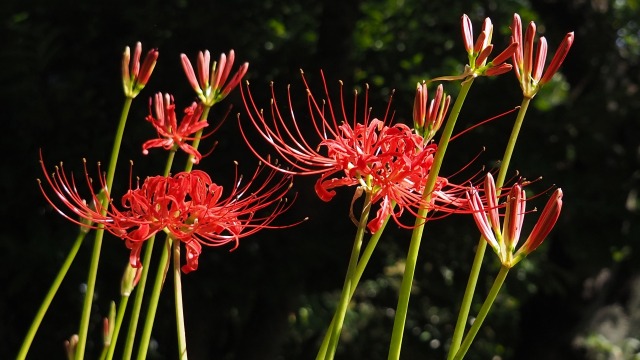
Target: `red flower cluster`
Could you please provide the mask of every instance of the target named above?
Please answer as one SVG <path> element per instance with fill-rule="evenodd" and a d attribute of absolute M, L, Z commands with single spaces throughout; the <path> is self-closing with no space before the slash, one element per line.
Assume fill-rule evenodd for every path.
<path fill-rule="evenodd" d="M 367 102 L 367 93 L 365 93 L 365 104 L 362 122 L 357 121 L 357 112 L 354 108 L 353 121 L 348 120 L 341 88 L 340 105 L 342 120 L 338 119 L 330 100 L 326 84 L 323 79 L 327 101 L 319 103 L 314 97 L 303 75 L 308 95 L 308 104 L 311 124 L 320 139 L 319 143 L 311 145 L 305 138 L 291 110 L 292 122 L 289 126 L 273 97 L 271 104 L 272 121 L 266 120 L 263 111 L 256 106 L 250 92 L 241 91 L 251 121 L 261 135 L 293 169 L 284 169 L 271 165 L 278 170 L 286 173 L 302 175 L 321 174 L 314 189 L 322 200 L 329 201 L 335 194 L 334 188 L 342 186 L 357 186 L 370 194 L 372 204 L 379 203 L 380 207 L 376 217 L 367 224 L 370 231 L 376 232 L 390 214 L 397 221 L 405 209 L 417 216 L 417 208 L 427 206 L 433 209 L 448 209 L 448 205 L 467 203 L 452 199 L 458 196 L 444 197 L 438 202 L 439 193 L 444 195 L 446 179 L 441 179 L 438 193 L 434 192 L 431 204 L 424 204 L 422 197 L 425 184 L 437 146 L 429 142 L 403 124 L 387 125 L 388 110 L 383 120 L 372 118 Z M 266 161 L 249 141 L 241 122 L 240 126 L 245 140 L 256 156 Z M 290 95 L 288 107 L 293 108 Z"/>
<path fill-rule="evenodd" d="M 111 200 L 108 210 L 101 205 L 101 196 L 110 196 L 105 188 L 105 178 L 100 176 L 101 193 L 97 194 L 91 189 L 91 203 L 87 203 L 77 191 L 75 180 L 65 174 L 62 167 L 57 167 L 52 175 L 48 175 L 43 162 L 42 166 L 47 181 L 58 198 L 71 212 L 80 217 L 80 221 L 72 218 L 53 201 L 41 185 L 41 189 L 48 202 L 66 218 L 82 226 L 93 228 L 102 226 L 111 233 L 123 239 L 131 251 L 130 262 L 133 267 L 140 267 L 140 251 L 144 242 L 159 231 L 164 231 L 175 240 L 183 242 L 186 248 L 186 264 L 181 268 L 185 273 L 197 269 L 202 246 L 220 246 L 231 242 L 236 247 L 240 238 L 248 236 L 262 229 L 278 227 L 270 225 L 275 218 L 289 208 L 289 203 L 282 199 L 290 187 L 289 175 L 276 179 L 276 172 L 272 171 L 261 181 L 261 185 L 253 187 L 264 167 L 259 167 L 246 185 L 241 185 L 242 179 L 236 174 L 235 185 L 228 196 L 223 197 L 223 187 L 212 182 L 211 178 L 203 171 L 182 172 L 170 177 L 156 176 L 146 178 L 142 184 L 128 191 L 121 199 L 122 209 L 118 209 Z M 85 164 L 85 175 L 87 183 L 91 183 Z"/>
<path fill-rule="evenodd" d="M 201 120 L 203 108 L 195 102 L 184 110 L 185 115 L 178 126 L 173 98 L 168 94 L 157 93 L 153 99 L 150 99 L 150 113 L 146 118 L 155 128 L 160 138 L 146 141 L 142 146 L 144 155 L 148 154 L 148 149 L 155 147 L 161 147 L 168 151 L 174 148 L 181 148 L 186 153 L 193 156 L 193 162 L 197 164 L 203 156 L 191 145 L 186 142 L 195 140 L 191 135 L 208 126 L 206 119 Z"/>

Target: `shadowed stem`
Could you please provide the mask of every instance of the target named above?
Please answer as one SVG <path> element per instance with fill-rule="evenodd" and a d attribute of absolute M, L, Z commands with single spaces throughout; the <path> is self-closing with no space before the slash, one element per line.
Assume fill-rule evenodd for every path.
<path fill-rule="evenodd" d="M 509 268 L 502 266 L 490 290 L 488 295 L 479 312 L 478 315 L 456 354 L 453 360 L 462 360 L 469 349 L 470 346 L 478 332 L 489 311 L 505 280 L 509 271 Z"/>
<path fill-rule="evenodd" d="M 184 319 L 182 295 L 180 260 L 180 240 L 174 240 L 173 247 L 173 252 L 174 292 L 177 328 L 179 360 L 187 360 L 186 336 Z"/>
<path fill-rule="evenodd" d="M 350 301 L 354 294 L 358 284 L 381 236 L 389 220 L 389 215 L 385 220 L 378 231 L 371 236 L 358 262 L 354 275 L 350 291 L 349 300 Z M 332 330 L 335 325 L 337 314 L 334 313 L 334 315 L 328 328 L 322 343 L 316 359 L 320 360 L 325 358 L 330 336 L 333 330 Z M 395 201 L 391 206 L 395 208 Z"/>
<path fill-rule="evenodd" d="M 192 143 L 192 147 L 197 150 L 203 133 L 204 129 L 201 129 L 195 133 L 194 139 Z M 188 158 L 187 163 L 185 166 L 185 172 L 190 172 L 192 169 L 194 164 L 193 159 L 194 161 L 194 155 L 190 154 Z M 208 116 L 208 114 L 211 108 L 211 106 L 204 106 L 202 115 L 201 116 L 201 120 L 206 120 Z"/>
<path fill-rule="evenodd" d="M 116 320 L 113 332 L 106 357 L 107 360 L 112 360 L 115 350 L 119 333 L 123 320 L 126 310 L 128 302 L 130 295 L 122 295 L 121 298 L 120 303 L 117 310 Z"/>
<path fill-rule="evenodd" d="M 53 282 L 42 303 L 26 335 L 22 345 L 16 358 L 18 360 L 22 360 L 26 358 L 29 349 L 39 327 L 47 311 L 61 284 L 76 256 L 83 241 L 87 234 L 87 229 L 82 228 L 77 236 L 75 241 L 60 269 Z"/>
<path fill-rule="evenodd" d="M 486 249 L 487 244 L 485 239 L 482 236 L 479 241 L 463 298 L 447 359 L 452 360 L 455 354 L 457 353 L 461 343 L 468 317 L 479 274 Z M 519 133 L 531 99 L 529 98 L 524 98 L 518 113 L 507 144 L 499 170 L 496 181 L 496 195 L 499 196 L 506 177 L 507 172 Z"/>
<path fill-rule="evenodd" d="M 328 330 L 331 334 L 327 350 L 324 359 L 329 360 L 333 360 L 337 347 L 347 309 L 352 294 L 355 290 L 356 282 L 354 281 L 364 235 L 371 207 L 371 193 L 365 190 L 365 194 L 364 204 L 356 233 L 345 280 L 340 299 L 333 321 Z M 322 348 L 318 353 L 322 352 Z"/>
<path fill-rule="evenodd" d="M 411 289 L 415 272 L 420 245 L 428 211 L 427 207 L 422 207 L 418 212 L 413 230 L 405 265 L 405 269 L 400 289 L 388 357 L 389 360 L 397 360 L 400 356 L 403 335 L 406 319 Z M 462 86 L 459 94 L 453 106 L 440 139 L 433 163 L 428 176 L 423 195 L 426 204 L 430 203 L 431 195 L 436 183 L 437 179 L 451 135 L 465 99 L 474 81 L 474 77 L 470 77 L 462 82 Z"/>
<path fill-rule="evenodd" d="M 86 291 L 78 336 L 79 338 L 76 348 L 75 360 L 83 360 L 86 344 L 91 310 L 94 294 L 102 242 L 104 235 L 104 225 L 100 224 L 95 234 L 95 240 L 89 270 Z M 106 176 L 106 181 L 105 185 L 107 190 L 111 192 L 119 153 L 128 114 L 133 98 L 127 97 L 125 100 L 116 134 L 109 164 Z M 106 196 L 102 201 L 102 215 L 106 215 L 109 204 L 109 200 Z"/>
<path fill-rule="evenodd" d="M 161 291 L 164 283 L 166 272 L 166 266 L 168 265 L 169 253 L 171 250 L 172 244 L 172 240 L 170 236 L 167 236 L 165 247 L 161 253 L 161 258 L 160 258 L 155 280 L 148 307 L 142 334 L 138 351 L 137 359 L 140 360 L 146 359 L 156 312 Z"/>

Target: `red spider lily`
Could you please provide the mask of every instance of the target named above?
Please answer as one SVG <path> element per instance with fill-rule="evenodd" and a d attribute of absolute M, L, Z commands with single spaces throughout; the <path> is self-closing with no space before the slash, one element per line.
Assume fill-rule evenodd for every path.
<path fill-rule="evenodd" d="M 451 97 L 444 93 L 442 83 L 437 87 L 436 94 L 429 104 L 428 99 L 428 93 L 426 84 L 424 81 L 422 84 L 418 83 L 414 103 L 414 111 L 413 115 L 414 123 L 414 129 L 428 141 L 432 139 L 441 126 L 443 122 L 450 105 Z M 427 110 L 427 103 L 429 105 Z"/>
<path fill-rule="evenodd" d="M 340 82 L 340 108 L 338 112 L 333 107 L 323 74 L 324 91 L 327 101 L 320 103 L 315 99 L 303 75 L 303 81 L 307 89 L 307 99 L 311 126 L 319 138 L 319 142 L 309 142 L 303 135 L 295 116 L 289 88 L 288 99 L 292 121 L 289 125 L 277 105 L 272 83 L 271 122 L 266 119 L 262 110 L 257 108 L 250 92 L 241 90 L 250 120 L 261 135 L 292 168 L 286 169 L 270 165 L 282 172 L 299 175 L 320 174 L 315 186 L 316 193 L 324 201 L 330 201 L 335 194 L 334 188 L 345 186 L 358 186 L 371 194 L 371 203 L 380 203 L 380 209 L 368 225 L 369 231 L 376 232 L 388 216 L 392 215 L 396 222 L 406 208 L 416 215 L 416 208 L 423 206 L 434 206 L 437 202 L 434 198 L 431 204 L 423 204 L 422 196 L 425 180 L 431 166 L 436 148 L 436 144 L 431 144 L 404 124 L 388 125 L 389 108 L 382 120 L 371 117 L 371 111 L 368 107 L 368 93 L 365 92 L 362 120 L 358 123 L 357 102 L 357 91 L 354 102 L 354 112 L 350 121 L 345 108 L 342 87 Z M 256 156 L 265 161 L 248 139 L 241 122 L 240 126 L 244 139 Z M 394 211 L 394 203 L 398 209 Z"/>
<path fill-rule="evenodd" d="M 519 14 L 514 14 L 512 26 L 512 42 L 519 44 L 513 55 L 516 75 L 519 81 L 525 97 L 529 98 L 533 98 L 540 88 L 549 81 L 558 70 L 566 57 L 574 41 L 574 33 L 572 32 L 566 34 L 552 60 L 546 72 L 543 72 L 547 54 L 547 42 L 545 37 L 541 37 L 538 42 L 538 50 L 534 59 L 534 43 L 536 31 L 536 26 L 534 22 L 530 22 L 527 28 L 524 40 L 522 34 L 522 24 Z"/>
<path fill-rule="evenodd" d="M 181 269 L 186 273 L 197 269 L 202 246 L 219 246 L 232 243 L 237 247 L 240 239 L 253 234 L 262 229 L 287 227 L 293 225 L 277 226 L 270 225 L 274 219 L 289 208 L 291 203 L 282 199 L 290 187 L 290 176 L 276 178 L 276 171 L 271 171 L 264 180 L 260 175 L 264 167 L 260 165 L 246 185 L 242 183 L 242 178 L 237 175 L 231 193 L 223 198 L 223 187 L 212 182 L 210 177 L 203 171 L 182 172 L 170 177 L 155 176 L 146 178 L 142 184 L 130 190 L 121 198 L 121 210 L 111 202 L 108 211 L 101 206 L 100 196 L 89 187 L 91 203 L 87 203 L 78 192 L 74 178 L 65 174 L 62 166 L 56 168 L 52 175 L 48 175 L 43 163 L 42 164 L 46 179 L 56 196 L 70 212 L 80 217 L 80 220 L 74 219 L 50 198 L 41 183 L 41 190 L 48 202 L 67 219 L 84 227 L 95 228 L 101 225 L 109 232 L 123 239 L 130 250 L 130 264 L 137 268 L 141 266 L 139 255 L 144 242 L 159 231 L 163 231 L 176 240 L 183 242 L 186 248 L 186 263 Z M 104 175 L 99 175 L 99 182 L 107 197 Z M 85 179 L 89 185 L 93 183 L 87 174 L 85 164 Z"/>
<path fill-rule="evenodd" d="M 179 148 L 188 154 L 193 156 L 192 161 L 197 164 L 203 156 L 196 149 L 186 142 L 195 140 L 191 135 L 208 126 L 207 119 L 201 119 L 203 111 L 203 107 L 195 102 L 184 110 L 185 115 L 178 126 L 175 110 L 175 105 L 173 101 L 173 97 L 168 94 L 157 93 L 153 99 L 149 100 L 150 114 L 146 118 L 156 129 L 158 133 L 159 139 L 149 140 L 142 145 L 144 155 L 148 154 L 148 149 L 155 147 L 161 147 L 167 150 Z M 210 134 L 215 132 L 216 128 Z M 153 115 L 155 111 L 155 118 Z"/>
<path fill-rule="evenodd" d="M 135 98 L 147 83 L 154 69 L 159 53 L 157 49 L 153 49 L 148 52 L 143 61 L 142 66 L 140 64 L 140 58 L 142 49 L 142 45 L 139 41 L 136 45 L 134 52 L 133 62 L 131 62 L 130 48 L 127 46 L 125 49 L 122 60 L 122 69 L 123 87 L 126 98 Z"/>
<path fill-rule="evenodd" d="M 474 45 L 473 40 L 473 32 L 471 20 L 465 13 L 461 19 L 461 24 L 464 44 L 469 58 L 469 63 L 467 71 L 475 76 L 479 75 L 494 76 L 508 72 L 512 69 L 512 65 L 504 63 L 516 52 L 517 45 L 512 43 L 489 63 L 486 62 L 493 49 L 493 44 L 491 44 L 493 29 L 493 24 L 489 18 L 484 19 L 482 30 Z"/>
<path fill-rule="evenodd" d="M 535 250 L 545 239 L 557 221 L 562 207 L 562 189 L 556 189 L 544 209 L 533 230 L 523 245 L 516 251 L 526 212 L 526 195 L 521 186 L 517 184 L 512 187 L 508 194 L 506 202 L 506 210 L 503 222 L 504 229 L 502 231 L 499 221 L 498 201 L 493 177 L 488 173 L 485 184 L 484 192 L 486 197 L 486 206 L 483 202 L 476 188 L 472 186 L 467 195 L 474 219 L 482 235 L 497 254 L 503 266 L 511 268 L 531 252 Z"/>
<path fill-rule="evenodd" d="M 228 58 L 223 52 L 218 63 L 214 61 L 209 71 L 210 63 L 210 54 L 207 49 L 203 52 L 199 52 L 198 56 L 197 67 L 198 71 L 197 76 L 188 58 L 185 54 L 181 54 L 181 59 L 184 70 L 191 85 L 204 105 L 209 107 L 223 100 L 240 82 L 248 70 L 248 62 L 243 63 L 228 83 L 227 83 L 235 58 L 234 50 L 230 50 Z"/>

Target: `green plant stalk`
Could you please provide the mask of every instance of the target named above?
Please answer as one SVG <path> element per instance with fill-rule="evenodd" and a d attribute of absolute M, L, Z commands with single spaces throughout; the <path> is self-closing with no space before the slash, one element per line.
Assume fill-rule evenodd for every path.
<path fill-rule="evenodd" d="M 187 360 L 186 334 L 183 310 L 181 279 L 180 258 L 180 240 L 174 240 L 173 247 L 174 287 L 174 292 L 175 304 L 178 341 L 179 360 Z"/>
<path fill-rule="evenodd" d="M 76 238 L 68 254 L 45 297 L 27 333 L 16 358 L 18 360 L 23 360 L 25 359 L 39 327 L 49 307 L 59 288 L 76 256 L 83 241 L 86 236 L 87 232 L 81 229 Z"/>
<path fill-rule="evenodd" d="M 389 216 L 388 216 L 378 231 L 372 235 L 362 253 L 358 262 L 350 290 L 349 301 L 350 301 L 354 294 L 358 284 L 381 236 L 389 220 Z M 325 358 L 331 334 L 335 325 L 336 317 L 335 313 L 325 335 L 316 359 L 321 360 Z M 395 201 L 391 206 L 395 208 Z"/>
<path fill-rule="evenodd" d="M 204 129 L 201 129 L 195 134 L 192 146 L 194 149 L 198 149 L 199 145 L 202 135 Z M 192 169 L 194 164 L 193 159 L 194 161 L 194 157 L 193 155 L 189 155 L 186 166 L 185 167 L 185 172 L 190 172 Z M 201 120 L 203 120 L 207 119 L 211 106 L 206 106 L 203 108 L 203 112 L 201 116 Z"/>
<path fill-rule="evenodd" d="M 448 354 L 447 360 L 452 360 L 459 348 L 464 334 L 465 325 L 467 321 L 479 275 L 481 268 L 482 262 L 487 244 L 485 239 L 481 237 L 480 241 L 478 244 L 476 252 L 470 273 L 457 320 Z"/>
<path fill-rule="evenodd" d="M 146 359 L 156 312 L 161 291 L 164 283 L 166 266 L 167 266 L 169 258 L 169 253 L 172 247 L 172 240 L 170 236 L 167 236 L 165 247 L 161 253 L 161 257 L 160 258 L 152 291 L 147 310 L 147 312 L 138 350 L 137 360 L 141 360 Z"/>
<path fill-rule="evenodd" d="M 145 245 L 146 247 L 142 262 L 143 266 L 139 281 L 135 289 L 136 293 L 135 297 L 126 340 L 122 358 L 123 360 L 127 360 L 131 359 L 135 338 L 138 323 L 147 279 L 149 271 L 155 239 L 155 235 L 147 240 Z M 169 154 L 163 175 L 166 178 L 169 174 L 175 157 L 176 149 L 174 148 L 169 153 Z"/>
<path fill-rule="evenodd" d="M 126 295 L 122 295 L 121 298 L 120 303 L 117 310 L 116 320 L 113 333 L 111 339 L 106 357 L 107 360 L 112 360 L 115 350 L 119 332 L 121 327 L 126 310 L 128 302 L 130 296 Z"/>
<path fill-rule="evenodd" d="M 349 262 L 346 276 L 339 303 L 335 315 L 335 320 L 330 328 L 331 335 L 325 358 L 327 360 L 332 360 L 335 355 L 346 313 L 351 296 L 355 288 L 354 278 L 357 267 L 361 249 L 371 207 L 371 193 L 366 191 L 362 212 L 359 221 Z"/>
<path fill-rule="evenodd" d="M 454 355 L 456 354 L 461 343 L 464 331 L 466 325 L 476 286 L 487 245 L 485 240 L 482 236 L 479 241 L 466 288 L 457 321 L 447 359 L 452 360 Z M 496 195 L 499 196 L 506 177 L 507 172 L 519 133 L 531 100 L 530 98 L 524 98 L 520 107 L 501 162 L 496 182 Z"/>
<path fill-rule="evenodd" d="M 87 287 L 83 307 L 78 335 L 79 339 L 76 349 L 75 360 L 83 360 L 87 338 L 91 310 L 95 288 L 102 242 L 104 235 L 104 227 L 101 223 L 96 231 L 95 240 L 88 274 Z M 133 98 L 126 97 L 116 134 L 109 164 L 106 176 L 106 184 L 107 191 L 111 191 L 112 187 L 118 158 L 127 118 Z M 102 201 L 102 214 L 105 216 L 109 205 L 109 200 L 106 196 Z"/>
<path fill-rule="evenodd" d="M 478 315 L 456 354 L 453 360 L 462 360 L 468 351 L 470 346 L 473 341 L 492 306 L 509 272 L 509 267 L 502 266 L 478 314 Z"/>
<path fill-rule="evenodd" d="M 428 209 L 424 207 L 419 209 L 416 217 L 415 226 L 413 230 L 405 265 L 405 269 L 400 289 L 388 357 L 389 360 L 399 360 L 410 295 L 417 262 L 418 255 Z M 430 203 L 432 192 L 435 186 L 448 144 L 453 132 L 454 127 L 461 110 L 463 104 L 475 78 L 471 77 L 462 82 L 462 86 L 459 94 L 448 117 L 447 121 L 438 145 L 432 167 L 431 167 L 423 195 L 426 204 Z"/>

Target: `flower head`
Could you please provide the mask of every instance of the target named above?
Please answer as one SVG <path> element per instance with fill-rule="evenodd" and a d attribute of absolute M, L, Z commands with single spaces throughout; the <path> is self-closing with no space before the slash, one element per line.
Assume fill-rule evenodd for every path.
<path fill-rule="evenodd" d="M 536 30 L 536 26 L 533 21 L 529 23 L 524 39 L 522 33 L 522 24 L 519 14 L 514 14 L 511 30 L 512 30 L 512 43 L 519 44 L 513 55 L 516 75 L 519 81 L 525 97 L 529 98 L 533 98 L 540 88 L 549 81 L 558 70 L 566 57 L 574 41 L 574 33 L 572 32 L 566 34 L 545 73 L 544 68 L 547 54 L 547 42 L 545 37 L 541 37 L 538 41 L 538 47 L 537 52 L 534 57 L 534 45 Z"/>
<path fill-rule="evenodd" d="M 486 63 L 494 47 L 491 43 L 493 31 L 493 24 L 489 18 L 484 19 L 482 30 L 474 44 L 473 39 L 473 30 L 470 18 L 465 13 L 461 19 L 461 24 L 464 44 L 468 55 L 469 61 L 465 73 L 475 76 L 483 75 L 490 76 L 496 76 L 508 72 L 513 66 L 504 62 L 510 58 L 516 49 L 516 45 L 512 44 L 510 45 L 491 61 Z"/>
<path fill-rule="evenodd" d="M 224 188 L 216 183 L 203 171 L 182 172 L 170 177 L 156 176 L 146 178 L 141 185 L 131 189 L 122 197 L 120 206 L 116 206 L 111 199 L 108 210 L 102 207 L 100 199 L 90 186 L 92 182 L 85 169 L 85 179 L 89 185 L 90 202 L 85 201 L 79 193 L 73 176 L 67 176 L 60 165 L 50 176 L 42 163 L 46 179 L 62 206 L 50 196 L 40 183 L 41 190 L 48 202 L 66 218 L 81 226 L 95 228 L 100 225 L 116 236 L 124 240 L 127 248 L 131 250 L 130 259 L 131 267 L 140 268 L 140 251 L 145 241 L 161 230 L 186 245 L 186 264 L 181 268 L 185 273 L 197 269 L 202 246 L 220 246 L 230 243 L 237 247 L 240 239 L 253 234 L 262 229 L 284 227 L 271 225 L 274 219 L 290 207 L 291 202 L 284 201 L 284 197 L 290 187 L 290 176 L 279 177 L 274 170 L 262 177 L 263 165 L 257 169 L 247 184 L 243 184 L 242 177 L 237 175 L 229 195 L 223 196 Z M 99 179 L 100 188 L 104 191 L 105 178 L 100 174 Z M 74 218 L 67 213 L 78 215 L 80 220 Z"/>
<path fill-rule="evenodd" d="M 335 109 L 324 81 L 324 94 L 327 100 L 317 101 L 303 76 L 306 89 L 309 121 L 306 126 L 312 128 L 318 137 L 317 142 L 304 137 L 301 123 L 296 121 L 289 88 L 289 103 L 291 120 L 286 119 L 277 104 L 272 83 L 271 120 L 267 120 L 263 111 L 257 108 L 249 91 L 241 91 L 251 121 L 260 134 L 292 168 L 288 169 L 273 166 L 282 172 L 300 175 L 320 175 L 315 186 L 316 193 L 324 201 L 330 201 L 336 193 L 334 189 L 344 186 L 356 186 L 370 195 L 372 204 L 379 204 L 380 209 L 368 225 L 370 231 L 375 232 L 390 215 L 396 220 L 406 210 L 416 213 L 416 208 L 429 206 L 435 209 L 438 196 L 434 197 L 431 204 L 424 204 L 422 194 L 437 146 L 414 132 L 404 124 L 388 124 L 389 109 L 381 119 L 373 118 L 368 103 L 368 92 L 364 93 L 364 110 L 358 114 L 357 91 L 355 95 L 353 114 L 349 117 L 345 106 L 341 81 L 339 107 Z M 259 158 L 264 159 L 251 143 L 241 122 L 241 130 L 248 145 Z M 455 203 L 450 198 L 446 204 Z"/>
<path fill-rule="evenodd" d="M 140 42 L 137 42 L 134 52 L 133 61 L 132 63 L 131 60 L 130 48 L 127 46 L 125 49 L 122 60 L 122 69 L 123 87 L 126 98 L 135 98 L 147 83 L 155 67 L 159 53 L 157 49 L 153 49 L 148 52 L 143 61 L 142 66 L 140 64 L 140 59 L 142 50 L 142 46 Z"/>
<path fill-rule="evenodd" d="M 223 100 L 240 82 L 248 70 L 248 63 L 244 62 L 229 81 L 229 77 L 235 58 L 234 50 L 230 50 L 228 58 L 223 52 L 218 62 L 213 62 L 210 68 L 210 54 L 207 49 L 203 52 L 199 52 L 197 64 L 197 76 L 191 63 L 185 54 L 181 54 L 181 59 L 184 70 L 191 85 L 204 105 L 209 107 Z"/>
<path fill-rule="evenodd" d="M 499 222 L 498 199 L 492 175 L 487 174 L 484 191 L 486 198 L 486 205 L 482 200 L 477 189 L 472 186 L 467 193 L 470 208 L 473 210 L 472 215 L 482 235 L 497 254 L 503 266 L 511 268 L 541 244 L 554 226 L 559 216 L 562 205 L 562 189 L 556 189 L 544 209 L 533 230 L 523 245 L 516 251 L 517 244 L 520 238 L 526 212 L 526 195 L 520 184 L 514 185 L 508 193 L 506 201 L 506 211 L 504 217 L 502 230 Z"/>
<path fill-rule="evenodd" d="M 206 119 L 201 119 L 203 111 L 203 107 L 195 102 L 184 110 L 184 117 L 178 126 L 173 97 L 168 94 L 157 93 L 153 99 L 149 101 L 150 113 L 146 118 L 155 128 L 160 138 L 147 141 L 142 145 L 144 155 L 148 154 L 148 149 L 155 147 L 161 147 L 167 150 L 180 148 L 186 153 L 193 156 L 192 158 L 194 163 L 198 164 L 202 156 L 197 150 L 187 142 L 195 139 L 192 135 L 208 126 Z"/>
<path fill-rule="evenodd" d="M 442 83 L 437 88 L 435 96 L 429 104 L 427 87 L 425 81 L 422 84 L 418 83 L 414 103 L 414 111 L 413 115 L 414 123 L 414 128 L 416 132 L 424 137 L 426 141 L 431 140 L 442 125 L 450 104 L 451 97 L 444 93 Z"/>

